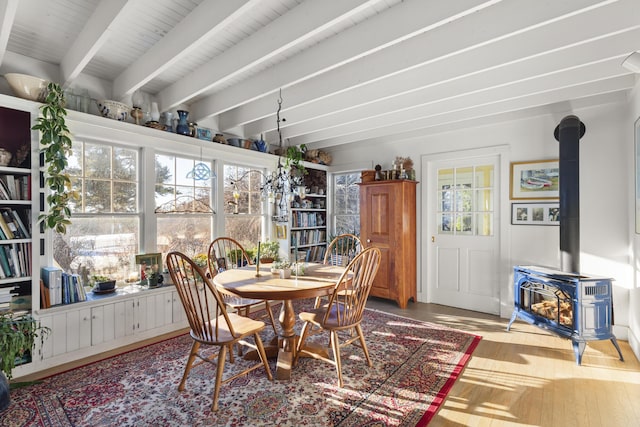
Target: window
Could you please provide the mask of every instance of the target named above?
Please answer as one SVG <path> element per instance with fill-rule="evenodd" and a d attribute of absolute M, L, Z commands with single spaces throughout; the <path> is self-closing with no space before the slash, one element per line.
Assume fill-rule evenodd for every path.
<path fill-rule="evenodd" d="M 334 174 L 333 178 L 334 182 L 334 201 L 333 205 L 334 211 L 334 221 L 333 228 L 336 235 L 346 233 L 351 233 L 359 236 L 360 228 L 359 195 L 359 186 L 357 185 L 361 180 L 361 174 L 357 172 Z"/>
<path fill-rule="evenodd" d="M 240 165 L 224 165 L 224 203 L 225 225 L 225 235 L 234 239 L 241 243 L 245 249 L 252 249 L 262 237 L 262 231 L 266 226 L 266 215 L 263 211 L 263 198 L 260 190 L 264 171 Z"/>
<path fill-rule="evenodd" d="M 139 154 L 137 150 L 109 145 L 78 141 L 74 141 L 67 169 L 71 179 L 73 188 L 80 194 L 79 199 L 70 203 L 73 219 L 65 235 L 54 233 L 53 256 L 56 263 L 65 271 L 80 274 L 84 284 L 89 283 L 89 275 L 107 275 L 121 282 L 135 269 L 134 256 L 139 250 L 140 219 L 138 195 L 139 191 Z"/>
<path fill-rule="evenodd" d="M 438 169 L 438 208 L 437 212 L 438 234 L 444 234 L 483 236 L 493 236 L 492 226 L 493 222 L 493 198 L 494 172 L 492 164 L 483 166 L 469 166 L 454 168 Z"/>
<path fill-rule="evenodd" d="M 157 251 L 166 254 L 171 251 L 180 251 L 192 257 L 200 253 L 206 253 L 213 236 L 212 182 L 211 163 L 206 163 L 194 159 L 158 154 L 155 158 L 155 206 L 157 230 Z"/>

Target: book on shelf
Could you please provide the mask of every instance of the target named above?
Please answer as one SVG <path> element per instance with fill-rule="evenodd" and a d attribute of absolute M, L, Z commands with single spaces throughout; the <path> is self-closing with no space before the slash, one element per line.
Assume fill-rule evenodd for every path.
<path fill-rule="evenodd" d="M 10 228 L 3 215 L 0 214 L 0 228 L 2 231 L 2 235 L 4 236 L 4 240 L 8 240 L 16 238 L 15 237 L 12 230 Z"/>
<path fill-rule="evenodd" d="M 31 200 L 30 187 L 31 178 L 30 175 L 22 175 L 0 174 L 0 199 L 5 200 Z"/>
<path fill-rule="evenodd" d="M 14 273 L 10 266 L 8 257 L 7 257 L 5 249 L 3 244 L 3 246 L 0 246 L 0 267 L 2 270 L 5 277 L 5 278 L 14 277 Z"/>
<path fill-rule="evenodd" d="M 17 228 L 22 236 L 21 238 L 29 239 L 31 236 L 30 227 L 26 227 L 24 222 L 23 222 L 21 217 L 17 210 L 11 209 L 10 211 L 16 224 Z M 30 215 L 30 210 L 29 209 L 25 210 L 25 215 Z M 27 223 L 30 224 L 30 223 L 27 219 Z"/>
<path fill-rule="evenodd" d="M 59 268 L 46 266 L 41 268 L 41 277 L 44 283 L 44 286 L 48 289 L 49 293 L 49 299 L 52 306 L 55 305 L 62 304 L 62 270 Z"/>
<path fill-rule="evenodd" d="M 80 278 L 78 274 L 70 274 L 62 271 L 62 292 L 63 296 L 62 300 L 62 304 L 68 304 L 85 301 L 87 300 L 87 296 L 81 283 Z"/>
<path fill-rule="evenodd" d="M 50 299 L 50 295 L 49 290 L 45 287 L 44 282 L 41 278 L 40 281 L 40 296 L 41 308 L 46 309 L 44 308 L 48 308 L 51 306 Z"/>
<path fill-rule="evenodd" d="M 13 235 L 13 238 L 20 239 L 30 238 L 30 234 L 21 219 L 19 221 L 20 216 L 16 210 L 11 208 L 0 208 L 0 213 L 4 222 Z"/>

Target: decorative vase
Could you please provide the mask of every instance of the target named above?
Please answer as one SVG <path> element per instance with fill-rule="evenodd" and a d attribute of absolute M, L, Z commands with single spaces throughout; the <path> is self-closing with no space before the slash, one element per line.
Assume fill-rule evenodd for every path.
<path fill-rule="evenodd" d="M 158 104 L 156 102 L 152 102 L 151 105 L 151 112 L 150 110 L 151 120 L 157 122 L 158 122 L 160 118 L 160 113 L 158 108 Z"/>
<path fill-rule="evenodd" d="M 172 119 L 173 113 L 169 112 L 165 112 L 163 113 L 164 117 L 165 130 L 172 133 L 174 132 L 173 124 Z"/>
<path fill-rule="evenodd" d="M 179 110 L 177 111 L 179 118 L 179 119 L 178 123 L 176 127 L 176 133 L 184 135 L 190 135 L 190 132 L 187 120 L 188 115 L 188 111 L 183 110 Z"/>

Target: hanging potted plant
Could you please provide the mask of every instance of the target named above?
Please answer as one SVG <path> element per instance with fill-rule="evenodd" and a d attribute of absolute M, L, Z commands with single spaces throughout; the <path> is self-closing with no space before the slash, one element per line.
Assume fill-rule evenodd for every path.
<path fill-rule="evenodd" d="M 69 175 L 64 172 L 68 164 L 68 158 L 71 154 L 72 144 L 65 120 L 66 114 L 64 93 L 60 85 L 50 82 L 47 87 L 48 93 L 44 104 L 40 107 L 41 116 L 37 118 L 37 124 L 32 127 L 33 130 L 39 130 L 41 137 L 40 143 L 46 167 L 45 183 L 50 192 L 47 196 L 48 211 L 39 215 L 39 221 L 43 221 L 44 227 L 65 235 L 67 225 L 71 224 L 70 218 L 71 212 L 68 205 L 71 200 L 78 198 L 77 192 L 71 190 L 71 181 Z"/>
<path fill-rule="evenodd" d="M 305 175 L 307 172 L 305 167 L 303 163 L 304 157 L 306 150 L 306 146 L 307 145 L 303 144 L 299 146 L 291 146 L 287 147 L 286 154 L 285 167 L 289 168 L 292 174 L 296 173 L 296 170 L 300 175 Z"/>
<path fill-rule="evenodd" d="M 35 344 L 37 337 L 42 345 L 46 336 L 50 331 L 49 327 L 44 327 L 29 315 L 18 317 L 14 317 L 13 312 L 7 311 L 5 312 L 0 312 L 0 371 L 3 371 L 0 375 L 0 411 L 6 409 L 10 402 L 8 380 L 12 379 L 12 372 L 16 365 L 16 361 L 20 361 L 24 356 L 30 356 Z"/>

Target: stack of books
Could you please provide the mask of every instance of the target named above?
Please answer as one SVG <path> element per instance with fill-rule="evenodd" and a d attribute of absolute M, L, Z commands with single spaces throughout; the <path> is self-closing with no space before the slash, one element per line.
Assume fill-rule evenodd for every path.
<path fill-rule="evenodd" d="M 12 299 L 14 295 L 13 292 L 15 289 L 14 285 L 10 287 L 6 287 L 0 288 L 0 311 L 4 311 L 10 309 Z"/>

